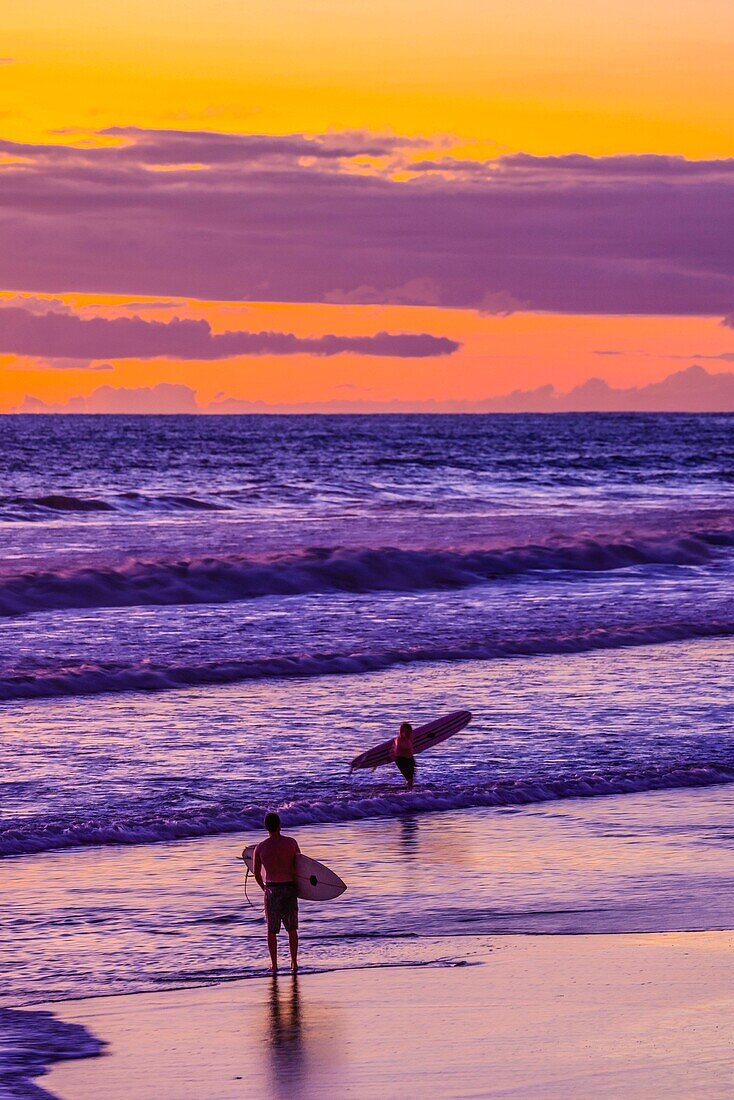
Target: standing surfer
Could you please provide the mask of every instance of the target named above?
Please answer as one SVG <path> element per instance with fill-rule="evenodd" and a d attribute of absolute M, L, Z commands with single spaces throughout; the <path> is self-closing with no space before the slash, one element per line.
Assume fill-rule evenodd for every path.
<path fill-rule="evenodd" d="M 297 973 L 298 931 L 298 902 L 295 878 L 295 859 L 300 850 L 295 838 L 281 835 L 281 821 L 278 814 L 272 812 L 265 815 L 264 824 L 269 836 L 257 846 L 254 853 L 253 874 L 258 884 L 264 892 L 264 904 L 267 926 L 267 940 L 273 975 L 277 974 L 277 937 L 283 923 L 288 934 L 292 969 L 293 973 Z M 261 874 L 265 870 L 265 881 Z"/>
<path fill-rule="evenodd" d="M 391 755 L 397 767 L 405 779 L 409 790 L 413 787 L 416 767 L 413 728 L 409 722 L 403 722 L 400 727 L 399 734 L 392 740 Z"/>

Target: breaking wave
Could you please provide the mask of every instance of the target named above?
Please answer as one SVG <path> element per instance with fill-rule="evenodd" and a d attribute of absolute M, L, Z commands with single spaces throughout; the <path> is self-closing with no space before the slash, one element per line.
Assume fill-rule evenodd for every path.
<path fill-rule="evenodd" d="M 137 606 L 221 603 L 264 597 L 336 592 L 418 591 L 463 588 L 499 579 L 536 572 L 600 572 L 645 565 L 697 566 L 713 561 L 724 549 L 734 547 L 734 532 L 699 532 L 676 538 L 631 539 L 606 542 L 590 539 L 568 544 L 535 544 L 492 550 L 461 551 L 380 549 L 311 548 L 287 554 L 260 558 L 236 556 L 147 561 L 133 560 L 116 567 L 91 567 L 62 571 L 29 571 L 0 577 L 0 615 L 11 616 L 52 610 Z"/>
<path fill-rule="evenodd" d="M 30 497 L 0 497 L 0 522 L 13 522 L 45 520 L 69 514 L 152 512 L 205 511 L 228 511 L 229 505 L 188 495 L 164 494 L 153 495 L 131 491 L 112 495 L 108 498 L 86 497 L 55 493 Z"/>
<path fill-rule="evenodd" d="M 734 620 L 666 623 L 624 628 L 598 628 L 575 633 L 548 635 L 537 634 L 510 640 L 488 640 L 459 647 L 434 647 L 394 649 L 373 653 L 319 653 L 288 657 L 268 657 L 174 665 L 164 665 L 145 660 L 137 664 L 100 663 L 18 672 L 7 672 L 0 675 L 0 702 L 68 696 L 84 696 L 133 691 L 154 692 L 201 686 L 223 685 L 252 680 L 308 678 L 329 675 L 356 675 L 414 663 L 449 662 L 586 652 L 734 635 Z"/>
<path fill-rule="evenodd" d="M 637 793 L 656 790 L 701 787 L 734 782 L 734 767 L 716 763 L 631 770 L 617 773 L 528 778 L 450 787 L 425 786 L 418 790 L 360 791 L 358 782 L 346 793 L 312 801 L 292 801 L 277 807 L 285 825 L 296 826 L 398 816 L 408 813 L 449 811 L 459 809 L 536 804 L 549 801 Z M 126 814 L 122 809 L 107 817 L 89 815 L 81 820 L 25 821 L 0 827 L 0 856 L 7 857 L 84 846 L 137 845 L 259 829 L 266 806 L 260 805 L 190 808 L 164 813 L 146 810 Z"/>

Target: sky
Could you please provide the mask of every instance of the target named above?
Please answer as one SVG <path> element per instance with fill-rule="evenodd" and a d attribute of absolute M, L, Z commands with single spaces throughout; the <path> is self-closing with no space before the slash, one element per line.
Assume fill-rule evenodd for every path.
<path fill-rule="evenodd" d="M 591 379 L 600 379 L 625 407 L 658 399 L 662 382 L 688 407 L 729 407 L 734 359 L 734 133 L 732 129 L 734 8 L 726 1 L 462 0 L 310 0 L 175 0 L 141 1 L 4 0 L 0 61 L 0 410 L 176 410 L 472 408 L 516 394 L 550 409 Z M 607 391 L 586 387 L 584 401 L 608 401 Z"/>

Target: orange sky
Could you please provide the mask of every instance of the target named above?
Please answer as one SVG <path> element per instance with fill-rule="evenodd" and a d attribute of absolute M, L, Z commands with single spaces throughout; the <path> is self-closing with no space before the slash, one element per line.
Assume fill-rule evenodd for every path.
<path fill-rule="evenodd" d="M 103 5 L 96 0 L 4 0 L 2 53 L 16 62 L 2 71 L 3 134 L 15 140 L 40 139 L 57 127 L 99 128 L 111 125 L 165 126 L 273 133 L 351 129 L 390 130 L 403 134 L 450 133 L 473 145 L 547 153 L 669 152 L 694 157 L 732 155 L 731 105 L 734 100 L 734 9 L 728 0 L 597 0 L 370 0 L 247 0 L 108 0 Z"/>
<path fill-rule="evenodd" d="M 580 152 L 591 155 L 668 153 L 696 159 L 734 156 L 731 104 L 734 100 L 734 6 L 723 0 L 653 2 L 558 0 L 353 0 L 247 0 L 107 0 L 5 1 L 0 68 L 0 137 L 17 142 L 100 142 L 91 132 L 114 126 L 270 134 L 364 131 L 436 137 L 437 146 L 457 157 L 489 158 L 518 151 L 540 155 Z M 472 399 L 552 382 L 563 390 L 598 374 L 614 385 L 639 385 L 659 379 L 701 357 L 731 353 L 734 341 L 718 317 L 574 316 L 537 312 L 490 318 L 470 309 L 422 307 L 190 302 L 176 311 L 147 312 L 145 317 L 205 316 L 215 328 L 272 329 L 312 335 L 330 333 L 425 332 L 457 339 L 463 346 L 454 356 L 418 360 L 341 355 L 326 359 L 306 355 L 244 357 L 201 363 L 161 359 L 116 361 L 108 372 L 89 371 L 58 361 L 52 370 L 37 359 L 0 355 L 0 409 L 12 409 L 27 394 L 56 402 L 105 384 L 131 386 L 177 380 L 195 389 L 203 405 L 221 393 L 248 400 L 291 402 L 343 399 Z M 124 299 L 96 294 L 64 298 L 86 312 L 114 314 Z M 43 295 L 55 288 L 25 283 L 22 291 Z M 703 363 L 711 370 L 726 370 L 728 360 Z"/>
<path fill-rule="evenodd" d="M 290 403 L 361 399 L 380 402 L 395 400 L 474 400 L 551 383 L 563 392 L 593 376 L 601 376 L 618 389 L 656 381 L 697 361 L 714 372 L 727 369 L 727 361 L 714 358 L 734 349 L 732 334 L 716 318 L 585 316 L 519 313 L 504 317 L 430 307 L 212 303 L 178 301 L 174 309 L 146 309 L 146 319 L 170 320 L 171 315 L 208 319 L 215 330 L 239 329 L 290 331 L 305 337 L 326 332 L 367 335 L 381 331 L 439 332 L 462 341 L 462 348 L 451 357 L 419 360 L 342 355 L 327 359 L 308 356 L 240 356 L 211 362 L 185 362 L 168 358 L 117 360 L 112 370 L 101 372 L 81 368 L 49 369 L 42 360 L 12 356 L 0 357 L 4 369 L 2 411 L 13 409 L 28 393 L 50 402 L 62 402 L 77 394 L 86 395 L 100 385 L 151 386 L 162 382 L 183 383 L 196 391 L 199 404 L 204 406 L 223 393 L 242 400 Z M 125 316 L 124 297 L 82 295 L 56 295 L 83 316 Z"/>

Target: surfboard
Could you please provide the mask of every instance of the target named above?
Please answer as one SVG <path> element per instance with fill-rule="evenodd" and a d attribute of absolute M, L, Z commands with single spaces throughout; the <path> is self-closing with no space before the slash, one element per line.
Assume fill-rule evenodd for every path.
<path fill-rule="evenodd" d="M 347 887 L 338 875 L 323 864 L 299 852 L 295 860 L 295 879 L 297 896 L 301 899 L 311 901 L 324 901 L 334 899 L 346 891 Z M 245 848 L 242 854 L 243 859 L 250 872 L 253 873 L 253 863 L 256 844 Z"/>
<path fill-rule="evenodd" d="M 462 709 L 414 729 L 414 751 L 416 755 L 446 740 L 466 727 L 472 719 L 472 713 Z M 391 753 L 394 738 L 392 738 L 355 757 L 350 766 L 350 770 L 355 770 L 369 768 L 373 769 L 379 766 L 394 762 Z"/>

